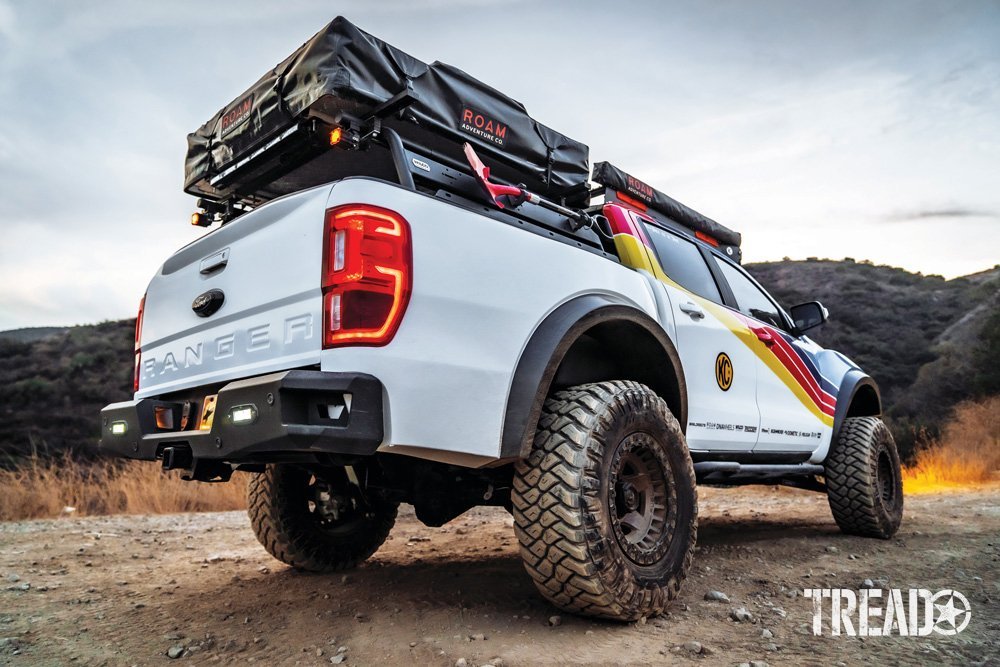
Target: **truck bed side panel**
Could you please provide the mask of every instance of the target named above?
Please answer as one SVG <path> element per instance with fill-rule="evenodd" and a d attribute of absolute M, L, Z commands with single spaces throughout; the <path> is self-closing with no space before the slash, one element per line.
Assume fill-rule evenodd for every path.
<path fill-rule="evenodd" d="M 397 211 L 412 225 L 414 280 L 410 305 L 392 343 L 382 348 L 349 347 L 324 351 L 321 369 L 332 371 L 362 371 L 381 379 L 387 392 L 387 442 L 382 451 L 414 447 L 427 450 L 420 455 L 470 464 L 470 457 L 499 457 L 502 423 L 514 369 L 531 334 L 548 313 L 577 295 L 602 292 L 632 301 L 636 307 L 656 318 L 656 303 L 644 276 L 605 258 L 429 197 L 372 180 L 350 179 L 334 186 L 328 206 L 352 203 L 372 203 Z"/>

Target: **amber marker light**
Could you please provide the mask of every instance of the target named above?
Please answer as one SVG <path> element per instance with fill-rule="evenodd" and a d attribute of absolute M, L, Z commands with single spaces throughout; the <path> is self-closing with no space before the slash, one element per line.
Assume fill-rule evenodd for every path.
<path fill-rule="evenodd" d="M 329 144 L 332 146 L 339 144 L 343 136 L 343 131 L 341 127 L 335 127 L 330 131 L 329 136 Z"/>

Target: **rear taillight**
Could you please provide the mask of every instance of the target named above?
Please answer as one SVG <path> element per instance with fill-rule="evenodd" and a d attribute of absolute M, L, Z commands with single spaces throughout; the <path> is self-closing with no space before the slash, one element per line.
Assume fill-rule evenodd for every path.
<path fill-rule="evenodd" d="M 324 235 L 323 286 L 324 320 L 324 348 L 346 345 L 384 345 L 391 341 L 398 327 L 408 303 L 412 282 L 412 268 L 409 224 L 400 216 L 389 210 L 367 205 L 349 205 L 327 210 Z"/>
<path fill-rule="evenodd" d="M 138 391 L 139 387 L 141 360 L 140 344 L 144 312 L 145 294 L 140 301 L 136 322 L 134 342 L 134 365 L 133 388 L 134 392 Z"/>

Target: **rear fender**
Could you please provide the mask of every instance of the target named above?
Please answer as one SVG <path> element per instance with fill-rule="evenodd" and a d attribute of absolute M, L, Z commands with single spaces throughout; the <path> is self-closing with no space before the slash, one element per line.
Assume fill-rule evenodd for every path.
<path fill-rule="evenodd" d="M 686 390 L 681 362 L 673 343 L 657 322 L 625 300 L 604 294 L 594 294 L 577 297 L 563 304 L 547 316 L 535 330 L 524 349 L 515 370 L 507 403 L 501 440 L 501 459 L 523 458 L 529 455 L 533 444 L 534 436 L 544 403 L 553 388 L 553 382 L 568 351 L 581 336 L 596 326 L 607 323 L 624 322 L 639 326 L 654 338 L 669 360 L 676 385 L 670 389 L 676 392 L 674 411 L 683 428 L 687 422 Z"/>

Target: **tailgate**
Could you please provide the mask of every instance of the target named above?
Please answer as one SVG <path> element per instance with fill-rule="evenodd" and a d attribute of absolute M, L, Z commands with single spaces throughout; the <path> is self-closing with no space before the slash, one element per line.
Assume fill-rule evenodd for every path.
<path fill-rule="evenodd" d="M 239 218 L 178 251 L 161 268 L 147 289 L 141 334 L 139 398 L 280 370 L 319 364 L 322 345 L 320 321 L 322 310 L 321 279 L 324 213 L 332 185 L 325 185 L 274 201 Z M 209 310 L 219 302 L 219 292 L 223 296 L 218 311 L 202 317 L 194 311 L 195 302 L 214 301 Z"/>

